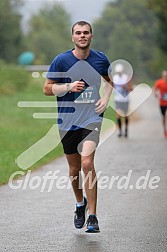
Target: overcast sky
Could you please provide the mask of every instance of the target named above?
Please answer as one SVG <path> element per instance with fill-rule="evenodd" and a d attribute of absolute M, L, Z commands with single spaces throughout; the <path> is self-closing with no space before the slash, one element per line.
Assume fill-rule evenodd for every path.
<path fill-rule="evenodd" d="M 102 12 L 104 8 L 106 3 L 110 1 L 108 0 L 81 0 L 83 1 L 77 0 L 24 0 L 25 3 L 21 13 L 24 15 L 23 24 L 24 28 L 31 14 L 36 13 L 43 5 L 48 4 L 52 4 L 56 2 L 59 2 L 63 4 L 70 15 L 71 13 L 72 21 L 73 22 L 80 20 L 85 20 L 89 22 L 91 22 L 98 17 L 99 17 Z"/>

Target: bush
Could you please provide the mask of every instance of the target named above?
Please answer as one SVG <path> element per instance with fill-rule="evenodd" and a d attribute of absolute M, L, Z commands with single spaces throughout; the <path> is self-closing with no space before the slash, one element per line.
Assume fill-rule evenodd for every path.
<path fill-rule="evenodd" d="M 22 90 L 27 86 L 30 79 L 30 76 L 28 72 L 23 67 L 14 65 L 8 65 L 5 63 L 1 61 L 0 62 L 0 95 L 9 95 L 13 94 L 19 90 Z"/>

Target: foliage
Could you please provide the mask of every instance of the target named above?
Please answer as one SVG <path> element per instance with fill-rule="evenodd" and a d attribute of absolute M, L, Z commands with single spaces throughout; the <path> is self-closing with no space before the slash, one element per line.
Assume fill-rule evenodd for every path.
<path fill-rule="evenodd" d="M 40 12 L 32 17 L 30 21 L 30 29 L 27 35 L 26 34 L 27 49 L 33 51 L 36 57 L 36 64 L 50 64 L 54 57 L 61 52 L 69 49 L 71 39 L 70 38 L 70 26 L 69 28 L 70 21 L 70 17 L 69 15 L 60 4 L 55 4 L 53 5 L 49 5 L 40 10 Z"/>
<path fill-rule="evenodd" d="M 162 70 L 167 69 L 167 56 L 160 48 L 156 48 L 153 53 L 154 53 L 153 58 L 154 56 L 154 60 L 150 60 L 148 63 L 149 68 L 151 73 L 153 73 L 152 76 L 154 76 L 154 79 L 158 79 L 161 75 L 162 74 Z"/>
<path fill-rule="evenodd" d="M 148 62 L 153 59 L 153 53 L 156 48 L 155 38 L 155 34 L 157 27 L 157 20 L 155 16 L 152 11 L 148 9 L 145 0 L 119 0 L 114 2 L 113 1 L 109 2 L 103 12 L 101 17 L 95 21 L 94 26 L 94 32 L 95 36 L 94 45 L 97 49 L 103 50 L 109 57 L 112 61 L 120 58 L 128 61 L 132 66 L 138 78 L 141 74 L 144 75 L 152 75 L 151 68 L 150 70 Z"/>
<path fill-rule="evenodd" d="M 22 49 L 22 34 L 20 22 L 21 22 L 21 17 L 18 10 L 18 6 L 22 5 L 20 0 L 1 0 L 0 3 L 0 59 L 2 59 L 6 61 L 6 62 L 10 62 L 16 63 L 18 57 Z"/>
<path fill-rule="evenodd" d="M 150 9 L 152 9 L 158 18 L 159 22 L 159 28 L 157 32 L 157 42 L 160 48 L 166 53 L 167 53 L 167 1 L 165 0 L 148 0 Z"/>

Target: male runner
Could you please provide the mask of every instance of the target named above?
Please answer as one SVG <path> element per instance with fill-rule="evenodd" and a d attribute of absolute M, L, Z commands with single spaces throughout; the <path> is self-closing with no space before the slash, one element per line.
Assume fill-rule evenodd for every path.
<path fill-rule="evenodd" d="M 91 41 L 93 36 L 92 32 L 92 28 L 90 24 L 84 21 L 79 21 L 72 26 L 72 40 L 74 44 L 74 48 L 62 53 L 55 57 L 49 68 L 46 81 L 43 90 L 46 95 L 56 95 L 57 97 L 59 118 L 58 119 L 58 125 L 62 143 L 69 167 L 69 175 L 75 179 L 72 181 L 72 185 L 76 200 L 76 209 L 74 219 L 74 224 L 76 228 L 83 228 L 85 221 L 85 214 L 88 204 L 89 215 L 87 221 L 87 227 L 86 232 L 99 232 L 99 227 L 96 214 L 97 196 L 97 187 L 96 174 L 94 164 L 95 151 L 99 141 L 99 137 L 103 113 L 107 107 L 112 89 L 112 83 L 108 75 L 108 69 L 110 65 L 109 61 L 105 55 L 101 52 L 96 51 L 90 48 Z M 94 185 L 90 187 L 89 179 L 86 181 L 85 186 L 86 197 L 83 196 L 83 191 L 79 184 L 81 167 L 85 176 L 85 177 L 90 174 L 91 182 L 96 181 Z M 101 84 L 101 77 L 103 77 L 103 95 L 101 98 L 99 92 Z"/>

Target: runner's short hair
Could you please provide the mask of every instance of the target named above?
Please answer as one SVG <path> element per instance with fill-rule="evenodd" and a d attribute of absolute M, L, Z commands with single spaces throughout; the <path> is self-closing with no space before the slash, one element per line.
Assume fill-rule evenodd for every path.
<path fill-rule="evenodd" d="M 85 21 L 77 21 L 74 25 L 73 23 L 72 30 L 72 35 L 74 32 L 74 28 L 76 25 L 85 26 L 83 25 L 88 25 L 90 29 L 91 35 L 92 33 L 92 26 L 90 25 L 91 24 Z"/>

